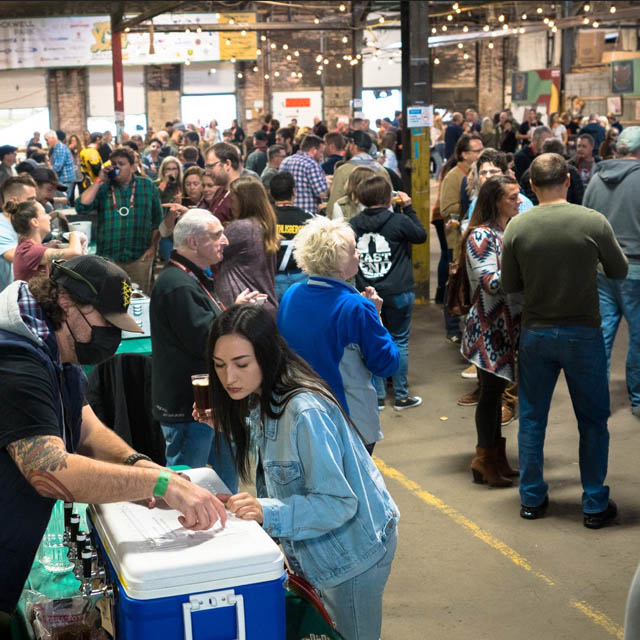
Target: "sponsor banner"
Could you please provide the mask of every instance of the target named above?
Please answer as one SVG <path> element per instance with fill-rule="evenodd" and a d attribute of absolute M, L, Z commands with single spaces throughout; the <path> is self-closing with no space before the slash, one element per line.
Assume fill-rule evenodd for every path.
<path fill-rule="evenodd" d="M 110 20 L 108 16 L 17 19 L 0 20 L 0 69 L 55 67 L 102 66 L 111 64 L 111 39 Z M 150 53 L 150 37 L 148 33 L 122 33 L 122 57 L 124 65 L 141 65 L 230 60 L 252 60 L 256 58 L 257 32 L 215 32 L 197 31 L 199 24 L 215 24 L 222 23 L 249 24 L 257 22 L 255 13 L 201 13 L 197 14 L 163 14 L 152 19 L 156 25 L 176 24 L 185 26 L 185 31 L 170 33 L 154 33 L 153 46 L 154 53 Z"/>

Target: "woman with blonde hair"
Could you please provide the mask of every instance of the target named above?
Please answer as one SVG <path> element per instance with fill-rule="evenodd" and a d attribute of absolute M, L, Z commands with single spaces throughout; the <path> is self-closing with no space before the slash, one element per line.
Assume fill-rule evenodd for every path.
<path fill-rule="evenodd" d="M 157 178 L 154 182 L 161 192 L 163 191 L 168 183 L 174 182 L 182 185 L 183 176 L 182 171 L 182 165 L 176 157 L 172 156 L 167 156 L 162 162 L 158 170 Z"/>
<path fill-rule="evenodd" d="M 484 117 L 482 120 L 480 135 L 482 141 L 485 148 L 491 148 L 498 149 L 499 137 L 495 129 L 492 118 Z"/>
<path fill-rule="evenodd" d="M 265 309 L 275 318 L 278 305 L 275 290 L 276 257 L 280 242 L 275 213 L 262 183 L 252 177 L 241 177 L 231 183 L 230 194 L 234 219 L 224 230 L 229 243 L 224 252 L 224 258 L 218 266 L 216 276 L 216 286 L 220 298 L 225 305 L 233 304 L 238 294 L 247 288 L 266 294 Z"/>
<path fill-rule="evenodd" d="M 352 171 L 347 180 L 345 189 L 347 193 L 337 200 L 332 211 L 331 218 L 335 220 L 343 220 L 348 221 L 359 213 L 364 207 L 358 202 L 357 195 L 357 190 L 360 184 L 370 177 L 377 175 L 375 171 L 369 167 L 363 166 L 358 166 Z"/>
<path fill-rule="evenodd" d="M 568 132 L 566 127 L 563 123 L 559 113 L 555 112 L 550 115 L 549 120 L 549 127 L 553 133 L 554 137 L 555 137 L 562 141 L 562 143 L 566 145 L 568 137 Z"/>

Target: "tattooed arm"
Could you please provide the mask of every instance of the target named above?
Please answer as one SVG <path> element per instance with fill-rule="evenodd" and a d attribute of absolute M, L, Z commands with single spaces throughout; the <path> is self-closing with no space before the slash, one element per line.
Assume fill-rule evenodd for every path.
<path fill-rule="evenodd" d="M 26 479 L 41 496 L 75 502 L 82 502 L 98 504 L 122 501 L 136 501 L 150 498 L 159 476 L 157 468 L 147 468 L 133 467 L 96 460 L 81 455 L 68 453 L 62 440 L 55 436 L 34 436 L 12 442 L 7 447 L 9 454 Z M 169 506 L 180 511 L 183 515 L 179 520 L 184 527 L 196 530 L 208 529 L 220 518 L 224 525 L 226 515 L 223 504 L 208 491 L 173 473 L 163 499 Z"/>

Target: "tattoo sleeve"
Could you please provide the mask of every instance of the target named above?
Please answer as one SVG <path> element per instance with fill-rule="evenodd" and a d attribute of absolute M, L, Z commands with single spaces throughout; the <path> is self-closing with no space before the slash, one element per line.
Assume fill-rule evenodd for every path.
<path fill-rule="evenodd" d="M 12 458 L 30 484 L 43 496 L 73 502 L 74 498 L 70 491 L 54 473 L 67 468 L 67 459 L 69 455 L 59 438 L 51 436 L 35 436 L 16 441 L 8 445 L 7 449 Z"/>

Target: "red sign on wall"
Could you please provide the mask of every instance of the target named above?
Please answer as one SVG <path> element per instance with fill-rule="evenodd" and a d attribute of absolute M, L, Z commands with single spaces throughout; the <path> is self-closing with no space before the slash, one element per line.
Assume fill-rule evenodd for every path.
<path fill-rule="evenodd" d="M 298 107 L 311 107 L 311 98 L 285 98 L 285 107 L 289 108 Z"/>

